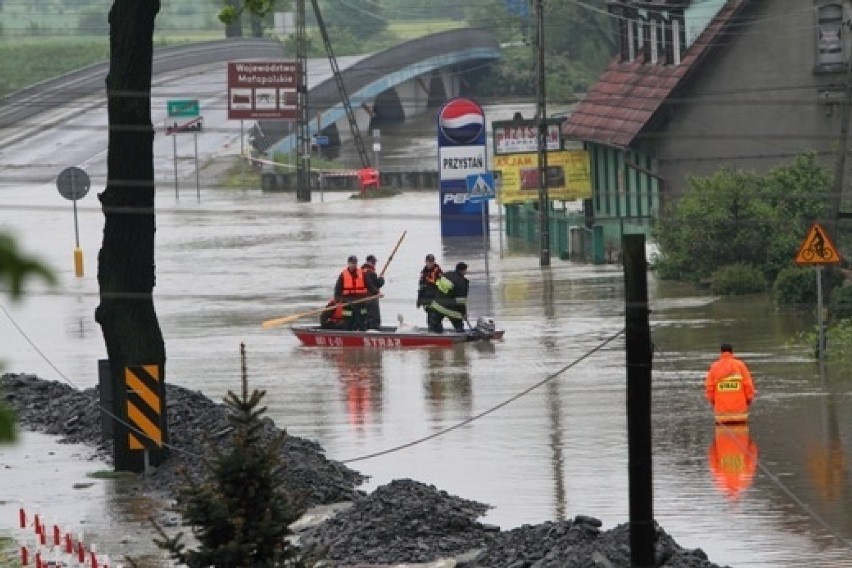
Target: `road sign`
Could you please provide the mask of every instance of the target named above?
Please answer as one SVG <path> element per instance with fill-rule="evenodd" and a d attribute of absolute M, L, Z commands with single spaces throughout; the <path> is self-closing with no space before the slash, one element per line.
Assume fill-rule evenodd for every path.
<path fill-rule="evenodd" d="M 88 174 L 82 169 L 75 167 L 69 167 L 62 170 L 57 178 L 57 187 L 60 194 L 65 198 L 69 200 L 75 201 L 86 196 L 90 188 L 90 180 Z"/>
<path fill-rule="evenodd" d="M 836 264 L 840 263 L 841 259 L 835 246 L 822 226 L 815 223 L 810 229 L 806 237 L 801 244 L 795 259 L 795 262 L 800 265 L 813 265 Z"/>
<path fill-rule="evenodd" d="M 295 120 L 297 116 L 298 89 L 301 76 L 298 63 L 294 61 L 271 61 L 269 62 L 228 62 L 227 76 L 228 118 L 232 120 L 253 119 L 286 119 Z"/>
<path fill-rule="evenodd" d="M 167 113 L 168 117 L 195 117 L 200 115 L 200 108 L 199 101 L 195 99 L 181 99 L 177 100 L 167 100 Z"/>
<path fill-rule="evenodd" d="M 468 197 L 468 201 L 472 203 L 477 203 L 494 198 L 496 194 L 495 189 L 495 180 L 492 172 L 482 172 L 482 173 L 467 175 L 466 180 Z"/>
<path fill-rule="evenodd" d="M 172 135 L 180 133 L 188 133 L 192 132 L 197 133 L 202 131 L 203 127 L 203 116 L 199 116 L 193 119 L 180 121 L 181 120 L 167 119 L 165 122 L 165 135 Z"/>
<path fill-rule="evenodd" d="M 314 142 L 319 146 L 328 146 L 329 144 L 329 137 L 324 135 L 318 135 L 314 136 Z"/>

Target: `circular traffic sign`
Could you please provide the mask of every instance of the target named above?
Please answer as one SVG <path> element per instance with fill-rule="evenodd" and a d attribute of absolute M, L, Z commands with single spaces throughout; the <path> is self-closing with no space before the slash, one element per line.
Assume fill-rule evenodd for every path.
<path fill-rule="evenodd" d="M 60 194 L 65 198 L 69 200 L 75 201 L 86 196 L 90 188 L 90 180 L 88 174 L 82 169 L 75 167 L 69 167 L 61 171 L 57 179 L 57 187 Z"/>

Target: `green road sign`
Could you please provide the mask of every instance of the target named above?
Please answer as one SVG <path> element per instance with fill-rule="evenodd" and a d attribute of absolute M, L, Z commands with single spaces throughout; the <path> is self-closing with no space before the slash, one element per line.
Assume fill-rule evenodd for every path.
<path fill-rule="evenodd" d="M 184 99 L 180 100 L 167 100 L 167 113 L 169 117 L 192 117 L 200 115 L 200 108 L 199 101 L 195 99 Z"/>

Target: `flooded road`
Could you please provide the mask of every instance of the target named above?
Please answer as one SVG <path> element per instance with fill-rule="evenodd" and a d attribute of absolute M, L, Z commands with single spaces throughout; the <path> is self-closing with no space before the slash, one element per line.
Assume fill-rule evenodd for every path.
<path fill-rule="evenodd" d="M 326 193 L 322 202 L 297 203 L 292 195 L 246 190 L 204 190 L 201 201 L 180 200 L 167 188 L 158 194 L 156 306 L 167 345 L 166 380 L 219 399 L 240 385 L 239 343 L 246 342 L 250 385 L 265 390 L 272 419 L 291 433 L 318 441 L 331 456 L 372 477 L 366 489 L 406 476 L 495 506 L 483 520 L 507 528 L 585 514 L 598 516 L 607 528 L 628 520 L 625 370 L 622 270 L 617 266 L 594 267 L 556 260 L 550 270 L 539 269 L 537 253 L 508 240 L 501 250 L 493 233 L 487 262 L 481 241 L 440 240 L 437 196 L 419 191 L 377 200 L 350 200 L 348 194 Z M 852 387 L 839 376 L 821 380 L 814 363 L 785 345 L 795 331 L 811 326 L 807 318 L 775 311 L 767 298 L 721 299 L 699 294 L 690 287 L 659 282 L 650 274 L 654 347 L 654 472 L 656 520 L 683 546 L 703 548 L 714 562 L 736 566 L 848 566 L 852 522 L 848 454 L 850 448 Z M 97 359 L 105 357 L 102 337 L 92 315 L 97 304 L 96 259 L 103 222 L 93 195 L 79 203 L 81 246 L 85 254 L 85 277 L 74 277 L 71 209 L 50 186 L 0 187 L 4 230 L 14 230 L 24 250 L 37 254 L 59 271 L 61 284 L 54 290 L 36 289 L 17 305 L 4 299 L 0 343 L 7 371 L 32 373 L 85 388 L 97 383 Z M 454 349 L 368 350 L 302 348 L 286 328 L 261 329 L 261 321 L 323 306 L 347 255 L 377 254 L 380 267 L 403 231 L 408 234 L 388 269 L 382 309 L 385 322 L 425 323 L 425 314 L 415 308 L 416 279 L 426 253 L 433 252 L 445 268 L 462 259 L 470 265 L 472 317 L 490 312 L 507 332 L 503 342 Z M 759 391 L 748 433 L 715 432 L 702 392 L 702 377 L 722 340 L 731 341 L 752 368 Z M 44 498 L 32 480 L 14 492 Z"/>
<path fill-rule="evenodd" d="M 250 386 L 267 390 L 266 404 L 275 423 L 293 434 L 318 441 L 332 457 L 372 477 L 365 490 L 398 478 L 412 478 L 494 507 L 483 520 L 505 529 L 585 514 L 599 517 L 607 528 L 628 521 L 624 293 L 621 267 L 580 265 L 554 258 L 551 269 L 540 269 L 537 249 L 499 236 L 496 218 L 488 240 L 441 240 L 437 194 L 412 192 L 385 199 L 351 200 L 348 194 L 327 192 L 308 203 L 296 203 L 294 195 L 201 187 L 196 200 L 191 158 L 180 160 L 182 187 L 192 189 L 178 198 L 173 185 L 173 140 L 158 136 L 154 144 L 158 184 L 155 304 L 167 346 L 166 380 L 219 400 L 240 385 L 240 342 L 246 343 Z M 830 369 L 823 378 L 813 361 L 787 344 L 791 336 L 814 325 L 811 316 L 776 311 L 767 296 L 720 300 L 687 286 L 658 281 L 649 275 L 654 349 L 654 517 L 683 547 L 703 547 L 713 562 L 740 567 L 847 567 L 852 549 L 852 501 L 849 464 L 852 432 L 852 382 Z M 100 329 L 92 317 L 98 302 L 96 262 L 104 221 L 95 194 L 103 190 L 105 149 L 103 111 L 95 109 L 75 117 L 79 124 L 0 150 L 0 231 L 15 235 L 22 250 L 39 256 L 59 273 L 59 286 L 50 290 L 37 283 L 18 304 L 0 296 L 0 358 L 9 372 L 24 372 L 86 388 L 97 385 L 97 362 L 106 356 Z M 472 318 L 490 314 L 507 333 L 502 342 L 453 348 L 367 351 L 301 347 L 286 327 L 262 329 L 261 321 L 323 307 L 347 256 L 375 254 L 381 267 L 404 230 L 407 236 L 387 270 L 382 311 L 385 322 L 425 323 L 425 313 L 415 307 L 417 277 L 425 255 L 432 252 L 447 270 L 463 259 L 470 267 Z M 18 499 L 55 515 L 72 527 L 81 525 L 120 551 L 125 541 L 134 553 L 150 544 L 139 500 L 122 498 L 118 481 L 96 480 L 86 488 L 72 489 L 84 473 L 104 469 L 104 464 L 83 461 L 84 448 L 53 447 L 41 436 L 27 434 L 16 448 L 0 447 L 0 529 L 14 526 Z M 722 342 L 728 340 L 751 366 L 759 392 L 748 431 L 715 431 L 703 394 L 703 376 Z M 200 137 L 200 153 L 233 153 L 239 145 L 239 124 L 222 122 L 221 78 L 188 77 L 196 91 L 168 82 L 154 92 L 161 115 L 167 97 L 200 96 L 213 138 Z M 431 118 L 424 117 L 414 131 L 383 129 L 381 164 L 417 169 L 434 167 Z M 77 204 L 84 277 L 74 276 L 75 231 L 71 204 L 57 194 L 54 178 L 65 165 L 80 165 L 92 175 L 92 192 Z M 516 107 L 485 109 L 489 120 L 509 119 Z M 192 156 L 193 139 L 179 140 L 178 156 Z"/>

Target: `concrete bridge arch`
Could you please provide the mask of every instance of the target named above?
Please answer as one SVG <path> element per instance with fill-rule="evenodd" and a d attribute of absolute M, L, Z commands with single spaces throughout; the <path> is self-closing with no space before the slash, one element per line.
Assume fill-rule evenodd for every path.
<path fill-rule="evenodd" d="M 446 31 L 415 39 L 384 51 L 358 59 L 345 68 L 338 62 L 359 129 L 365 135 L 370 128 L 384 121 L 400 121 L 438 106 L 448 98 L 463 94 L 466 77 L 483 70 L 487 64 L 501 58 L 501 53 L 497 39 L 490 30 L 478 28 L 465 28 Z M 309 84 L 308 107 L 311 119 L 309 127 L 311 135 L 320 133 L 329 137 L 330 145 L 337 145 L 351 137 L 348 121 L 333 76 L 314 86 Z M 256 149 L 269 153 L 292 151 L 296 143 L 295 126 L 285 121 L 258 120 L 259 129 L 252 142 Z"/>

